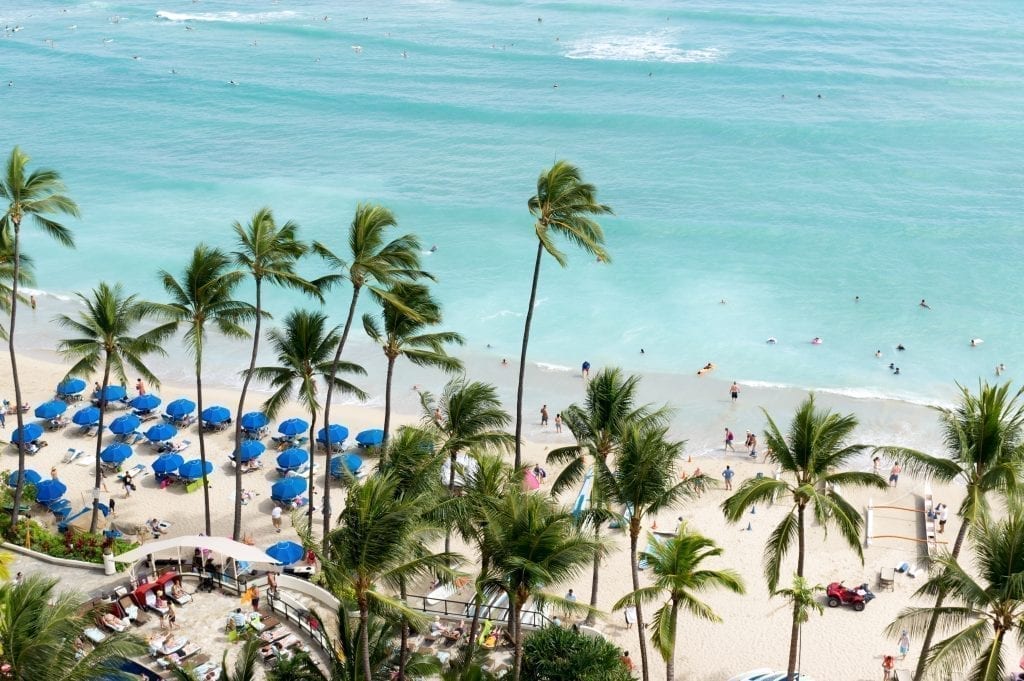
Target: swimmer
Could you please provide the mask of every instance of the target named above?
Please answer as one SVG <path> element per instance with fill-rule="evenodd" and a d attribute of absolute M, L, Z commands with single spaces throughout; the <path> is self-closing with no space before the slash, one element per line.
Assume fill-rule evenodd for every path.
<path fill-rule="evenodd" d="M 927 304 L 925 299 L 922 299 L 919 304 L 920 307 L 927 309 L 931 309 L 929 305 Z"/>
<path fill-rule="evenodd" d="M 402 58 L 404 59 L 408 57 L 407 51 L 403 50 L 402 53 Z"/>
<path fill-rule="evenodd" d="M 898 367 L 896 367 L 894 373 L 894 375 L 900 375 L 900 368 Z"/>
<path fill-rule="evenodd" d="M 228 84 L 233 86 L 237 86 L 239 83 L 233 80 L 230 80 Z"/>
<path fill-rule="evenodd" d="M 727 300 L 723 298 L 719 301 L 719 304 L 723 304 L 721 305 L 727 304 Z"/>
<path fill-rule="evenodd" d="M 889 368 L 890 370 L 894 370 L 895 368 L 895 367 L 894 363 L 890 363 Z"/>
<path fill-rule="evenodd" d="M 430 249 L 431 254 L 432 253 L 437 251 L 437 247 L 436 245 L 432 245 Z"/>
<path fill-rule="evenodd" d="M 881 350 L 876 350 L 875 356 L 876 358 L 880 358 L 882 357 L 882 353 Z"/>
<path fill-rule="evenodd" d="M 773 345 L 777 343 L 777 339 L 774 337 L 769 337 L 766 341 L 766 343 L 771 344 Z"/>
<path fill-rule="evenodd" d="M 856 295 L 854 299 L 855 304 L 860 302 L 860 298 L 859 295 Z"/>
<path fill-rule="evenodd" d="M 1004 365 L 1000 364 L 995 366 L 995 374 L 997 377 L 1002 375 L 1003 370 L 1003 366 Z"/>
<path fill-rule="evenodd" d="M 508 360 L 505 358 L 504 357 L 501 361 L 501 365 L 506 368 L 509 364 Z"/>
<path fill-rule="evenodd" d="M 560 86 L 556 83 L 554 83 L 552 87 L 557 89 Z"/>
<path fill-rule="evenodd" d="M 358 45 L 352 45 L 351 48 L 355 53 L 360 54 L 363 50 L 362 46 Z"/>
<path fill-rule="evenodd" d="M 811 344 L 813 344 L 818 345 L 823 343 L 823 342 L 822 338 L 818 337 L 816 337 L 812 339 Z"/>
<path fill-rule="evenodd" d="M 194 30 L 194 27 L 187 25 L 186 24 L 185 29 L 186 31 L 190 31 Z"/>
<path fill-rule="evenodd" d="M 899 351 L 904 351 L 907 349 L 902 344 L 898 344 L 896 350 Z"/>
<path fill-rule="evenodd" d="M 645 354 L 645 349 L 643 348 L 640 349 L 640 354 Z"/>
<path fill-rule="evenodd" d="M 984 343 L 983 339 L 977 338 L 973 338 L 970 342 L 970 346 L 972 347 L 976 347 Z"/>
<path fill-rule="evenodd" d="M 137 55 L 133 55 L 132 58 L 132 59 L 137 61 L 141 59 L 141 57 Z"/>

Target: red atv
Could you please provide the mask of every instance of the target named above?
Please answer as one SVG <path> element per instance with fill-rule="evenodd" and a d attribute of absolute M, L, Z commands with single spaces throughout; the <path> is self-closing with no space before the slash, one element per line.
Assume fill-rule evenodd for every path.
<path fill-rule="evenodd" d="M 852 605 L 853 609 L 857 611 L 864 611 L 866 604 L 876 596 L 870 590 L 867 583 L 862 584 L 853 589 L 847 588 L 840 582 L 834 582 L 829 584 L 826 590 L 828 606 L 834 608 L 840 605 Z"/>

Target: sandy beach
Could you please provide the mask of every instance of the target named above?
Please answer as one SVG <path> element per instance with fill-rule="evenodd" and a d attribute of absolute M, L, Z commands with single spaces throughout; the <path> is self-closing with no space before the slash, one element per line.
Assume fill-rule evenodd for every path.
<path fill-rule="evenodd" d="M 737 526 L 726 522 L 719 507 L 728 494 L 721 487 L 651 521 L 662 529 L 674 527 L 678 516 L 719 543 L 725 551 L 719 566 L 738 569 L 748 588 L 745 596 L 714 592 L 705 597 L 724 621 L 720 624 L 697 623 L 682 617 L 677 666 L 683 677 L 703 681 L 721 681 L 743 670 L 766 666 L 784 670 L 787 659 L 791 612 L 782 600 L 769 598 L 760 564 L 764 543 L 786 506 L 783 500 L 771 507 L 759 507 Z M 731 405 L 722 380 L 695 380 L 672 405 L 680 410 L 676 426 L 689 441 L 681 470 L 689 472 L 699 468 L 716 480 L 726 464 L 736 471 L 735 485 L 756 474 L 772 475 L 772 467 L 743 453 L 724 453 L 719 433 L 728 424 L 741 440 L 744 429 L 760 432 L 764 423 L 763 407 L 784 424 L 802 393 L 744 387 L 739 403 Z M 803 671 L 816 680 L 864 681 L 881 678 L 881 655 L 896 652 L 896 641 L 885 636 L 883 631 L 922 580 L 898 574 L 893 591 L 880 591 L 863 613 L 846 608 L 828 609 L 804 628 Z M 834 536 L 825 537 L 817 526 L 811 528 L 807 572 L 813 584 L 841 580 L 851 586 L 865 581 L 875 589 L 880 568 L 921 563 L 922 549 L 912 540 L 921 536 L 921 516 L 916 511 L 876 510 L 876 534 L 903 536 L 908 539 L 876 539 L 865 551 L 864 565 Z M 139 489 L 128 498 L 112 476 L 106 478 L 107 496 L 116 500 L 115 527 L 126 530 L 155 517 L 170 524 L 169 534 L 196 534 L 203 530 L 202 498 L 199 491 L 187 495 L 179 485 L 161 491 L 150 474 L 137 481 Z M 899 402 L 883 403 L 828 394 L 819 396 L 823 405 L 857 413 L 862 422 L 858 440 L 875 444 L 911 444 L 933 450 L 937 444 L 933 412 L 921 406 Z M 74 425 L 43 435 L 50 445 L 29 458 L 28 465 L 46 477 L 52 465 L 69 488 L 68 497 L 76 508 L 87 505 L 92 487 L 94 441 Z M 288 519 L 280 535 L 272 528 L 270 486 L 278 478 L 268 451 L 263 471 L 245 474 L 243 486 L 257 495 L 243 509 L 243 531 L 259 546 L 297 537 Z M 214 464 L 210 493 L 214 533 L 231 534 L 234 472 L 228 460 L 233 430 L 207 434 L 207 456 Z M 903 475 L 897 488 L 873 492 L 851 491 L 848 498 L 862 510 L 868 503 L 916 510 L 926 490 L 955 509 L 961 497 L 957 488 L 940 488 Z M 25 398 L 33 407 L 49 398 L 65 370 L 54 355 L 50 361 L 22 355 L 19 365 Z M 603 568 L 600 607 L 607 611 L 630 587 L 627 536 L 609 532 L 615 547 Z M 527 414 L 525 462 L 542 462 L 550 448 L 572 443 L 572 434 L 539 425 L 539 414 Z M 529 380 L 538 375 L 552 412 L 580 396 L 582 380 L 567 372 L 552 373 L 531 368 Z M 380 425 L 383 413 L 373 397 L 368 405 L 335 404 L 332 420 L 347 425 L 352 433 Z M 597 625 L 608 637 L 640 659 L 635 629 L 626 630 L 622 614 L 610 614 Z M 234 388 L 215 384 L 204 391 L 205 404 L 235 408 L 238 396 Z M 402 376 L 422 389 L 439 390 L 445 377 L 403 368 Z M 411 388 L 402 388 L 395 423 L 416 423 Z M 154 391 L 167 402 L 181 396 L 194 397 L 194 389 L 183 383 L 166 383 Z M 583 601 L 591 589 L 588 570 L 576 582 L 552 587 L 560 595 L 572 587 Z M 149 445 L 140 443 L 128 463 L 142 463 L 148 468 L 157 455 Z M 176 438 L 192 440 L 184 459 L 198 457 L 198 436 L 194 425 Z M 68 448 L 87 450 L 86 465 L 60 463 Z M 512 372 L 497 366 L 480 378 L 488 380 L 512 381 Z M 660 394 L 658 377 L 645 377 L 644 398 Z M 917 660 L 914 646 L 896 668 L 909 671 Z M 651 650 L 652 679 L 663 675 L 662 660 Z M 16 468 L 15 449 L 4 445 L 4 467 Z M 0 394 L 13 396 L 8 373 L 0 381 Z M 278 419 L 307 415 L 293 404 Z M 955 536 L 959 524 L 952 516 L 945 536 Z M 256 391 L 249 404 L 257 410 L 265 395 Z M 462 568 L 473 573 L 472 553 L 456 545 L 471 560 Z M 699 402 L 700 425 L 691 420 Z M 14 427 L 14 417 L 8 417 L 6 437 Z M 559 471 L 549 466 L 548 485 Z M 315 479 L 322 486 L 322 465 Z M 575 491 L 561 501 L 572 503 Z"/>

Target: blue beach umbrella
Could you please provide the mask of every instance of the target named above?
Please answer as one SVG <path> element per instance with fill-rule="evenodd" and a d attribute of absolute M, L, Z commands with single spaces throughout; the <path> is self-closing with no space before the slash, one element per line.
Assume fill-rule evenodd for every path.
<path fill-rule="evenodd" d="M 125 414 L 113 420 L 110 425 L 110 431 L 118 435 L 123 435 L 134 432 L 141 424 L 141 420 L 134 414 Z"/>
<path fill-rule="evenodd" d="M 100 416 L 100 410 L 96 407 L 91 406 L 81 409 L 75 413 L 72 420 L 75 424 L 83 426 L 91 426 L 98 423 Z"/>
<path fill-rule="evenodd" d="M 350 452 L 332 457 L 330 467 L 331 476 L 340 477 L 342 474 L 342 466 L 354 475 L 359 471 L 363 464 L 363 459 L 356 454 Z"/>
<path fill-rule="evenodd" d="M 280 563 L 286 565 L 294 563 L 301 559 L 306 554 L 303 548 L 300 544 L 290 541 L 281 541 L 269 547 L 265 550 L 266 554 L 270 556 Z"/>
<path fill-rule="evenodd" d="M 60 400 L 51 400 L 40 405 L 34 410 L 34 414 L 37 418 L 46 419 L 52 419 L 63 413 L 67 408 L 67 404 Z"/>
<path fill-rule="evenodd" d="M 14 430 L 11 436 L 11 442 L 16 443 L 21 442 L 23 438 L 25 442 L 30 442 L 36 440 L 42 435 L 43 431 L 42 427 L 40 425 L 33 423 L 25 425 L 21 428 Z"/>
<path fill-rule="evenodd" d="M 259 457 L 264 453 L 265 447 L 262 442 L 255 440 L 247 440 L 240 447 L 239 457 L 241 462 L 246 462 Z"/>
<path fill-rule="evenodd" d="M 376 446 L 382 444 L 384 436 L 383 430 L 379 429 L 370 429 L 360 432 L 356 437 L 357 444 L 358 443 L 365 446 Z"/>
<path fill-rule="evenodd" d="M 195 403 L 185 398 L 181 398 L 171 402 L 167 405 L 166 412 L 169 415 L 174 418 L 180 418 L 192 413 L 196 407 Z"/>
<path fill-rule="evenodd" d="M 128 403 L 131 407 L 140 411 L 149 411 L 160 405 L 162 400 L 158 396 L 148 393 L 134 398 Z"/>
<path fill-rule="evenodd" d="M 199 459 L 194 459 L 180 465 L 178 469 L 179 476 L 186 479 L 197 479 L 203 476 L 204 468 L 206 475 L 210 475 L 213 471 L 214 467 L 212 462 L 208 461 L 205 462 L 205 468 L 203 465 L 203 461 Z"/>
<path fill-rule="evenodd" d="M 177 430 L 172 425 L 165 423 L 160 423 L 149 428 L 146 432 L 146 438 L 153 442 L 159 442 L 169 440 L 177 434 Z"/>
<path fill-rule="evenodd" d="M 101 453 L 100 457 L 102 462 L 113 464 L 120 464 L 132 456 L 133 454 L 131 447 L 124 443 L 115 443 L 106 447 Z"/>
<path fill-rule="evenodd" d="M 67 490 L 66 485 L 58 480 L 50 479 L 41 482 L 36 485 L 36 499 L 38 503 L 47 504 L 63 497 Z"/>
<path fill-rule="evenodd" d="M 48 509 L 56 515 L 67 515 L 71 509 L 71 502 L 62 498 L 47 504 Z"/>
<path fill-rule="evenodd" d="M 278 467 L 285 469 L 294 469 L 306 463 L 309 459 L 309 454 L 304 450 L 297 448 L 291 448 L 283 452 L 277 456 L 277 461 Z"/>
<path fill-rule="evenodd" d="M 30 469 L 25 469 L 25 484 L 38 484 L 42 479 L 39 473 Z M 19 471 L 15 470 L 11 472 L 8 478 L 8 485 L 13 488 L 17 486 L 19 475 Z"/>
<path fill-rule="evenodd" d="M 107 401 L 115 401 L 124 399 L 126 396 L 126 390 L 123 386 L 117 385 L 109 385 L 102 390 L 103 398 Z"/>
<path fill-rule="evenodd" d="M 342 444 L 349 434 L 349 430 L 345 426 L 338 424 L 333 424 L 327 428 L 321 428 L 317 435 L 317 442 L 326 444 L 328 434 L 330 435 L 330 439 L 332 446 Z"/>
<path fill-rule="evenodd" d="M 58 384 L 56 391 L 58 395 L 73 395 L 78 394 L 85 390 L 87 384 L 85 380 L 78 378 L 70 378 Z"/>
<path fill-rule="evenodd" d="M 151 466 L 155 473 L 159 475 L 165 475 L 176 471 L 184 462 L 183 457 L 175 453 L 170 453 L 159 456 Z"/>
<path fill-rule="evenodd" d="M 201 414 L 201 420 L 214 425 L 226 422 L 230 419 L 230 411 L 225 407 L 217 405 L 205 408 Z"/>
<path fill-rule="evenodd" d="M 249 412 L 242 416 L 241 421 L 242 428 L 248 430 L 257 430 L 266 426 L 269 421 L 267 416 L 261 412 Z"/>
<path fill-rule="evenodd" d="M 290 501 L 307 490 L 307 481 L 301 477 L 291 477 L 280 480 L 272 485 L 271 492 L 272 499 L 278 501 Z"/>
<path fill-rule="evenodd" d="M 291 437 L 302 433 L 307 430 L 309 426 L 308 423 L 301 419 L 297 418 L 291 418 L 279 424 L 278 431 L 284 435 Z"/>

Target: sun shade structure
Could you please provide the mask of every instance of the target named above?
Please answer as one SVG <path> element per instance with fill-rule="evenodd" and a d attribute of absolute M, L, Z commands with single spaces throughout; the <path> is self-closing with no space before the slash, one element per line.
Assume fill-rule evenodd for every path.
<path fill-rule="evenodd" d="M 383 430 L 379 429 L 371 429 L 360 432 L 356 437 L 356 442 L 361 445 L 366 446 L 377 446 L 383 443 L 384 435 Z"/>
<path fill-rule="evenodd" d="M 84 391 L 87 385 L 85 380 L 78 378 L 70 378 L 58 384 L 56 391 L 58 395 L 75 395 Z"/>
<path fill-rule="evenodd" d="M 42 435 L 43 431 L 42 427 L 39 425 L 34 423 L 30 423 L 18 429 L 14 430 L 11 436 L 11 443 L 17 443 L 23 441 L 30 442 L 36 440 Z"/>
<path fill-rule="evenodd" d="M 34 410 L 34 414 L 37 418 L 46 419 L 52 419 L 63 413 L 67 408 L 67 404 L 60 400 L 52 400 L 41 404 Z"/>
<path fill-rule="evenodd" d="M 265 414 L 261 412 L 249 412 L 241 417 L 241 425 L 243 429 L 250 430 L 257 430 L 266 426 L 269 422 L 269 420 Z"/>
<path fill-rule="evenodd" d="M 133 414 L 125 414 L 113 420 L 110 425 L 110 431 L 115 434 L 119 435 L 123 435 L 134 432 L 138 428 L 141 423 L 139 417 Z"/>
<path fill-rule="evenodd" d="M 289 437 L 301 434 L 307 430 L 309 426 L 307 422 L 298 418 L 291 418 L 279 424 L 278 431 L 282 434 Z"/>
<path fill-rule="evenodd" d="M 73 423 L 82 426 L 92 426 L 98 424 L 100 414 L 100 410 L 96 407 L 91 406 L 82 409 L 75 413 L 72 419 Z"/>
<path fill-rule="evenodd" d="M 165 423 L 160 423 L 149 428 L 146 433 L 146 438 L 153 442 L 157 442 L 169 440 L 177 434 L 177 430 L 172 425 Z"/>
<path fill-rule="evenodd" d="M 185 398 L 180 398 L 168 404 L 166 409 L 166 413 L 173 418 L 180 418 L 192 413 L 196 407 L 195 403 Z"/>
<path fill-rule="evenodd" d="M 238 561 L 272 564 L 278 562 L 261 549 L 238 542 L 225 537 L 194 535 L 185 535 L 148 542 L 130 551 L 114 556 L 115 561 L 125 563 L 132 563 L 146 558 L 151 555 L 168 552 L 179 551 L 183 548 L 190 549 L 189 553 L 191 557 L 191 549 L 197 548 L 206 549 Z"/>
<path fill-rule="evenodd" d="M 132 456 L 133 454 L 131 447 L 124 443 L 114 443 L 105 448 L 101 453 L 100 457 L 102 462 L 113 464 L 119 464 Z"/>
<path fill-rule="evenodd" d="M 226 422 L 230 420 L 230 411 L 225 407 L 219 405 L 215 405 L 204 409 L 201 415 L 201 421 L 214 425 L 218 425 Z"/>
<path fill-rule="evenodd" d="M 160 405 L 162 401 L 158 396 L 148 393 L 134 398 L 128 403 L 131 407 L 140 411 L 148 411 L 153 409 Z"/>

